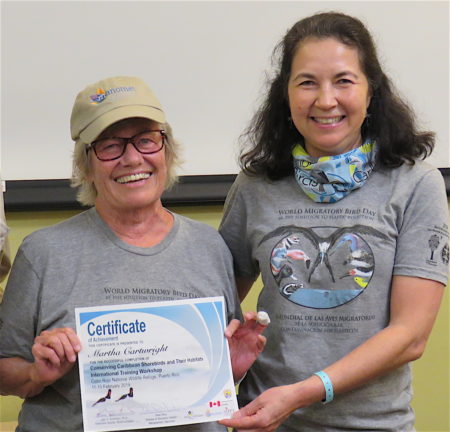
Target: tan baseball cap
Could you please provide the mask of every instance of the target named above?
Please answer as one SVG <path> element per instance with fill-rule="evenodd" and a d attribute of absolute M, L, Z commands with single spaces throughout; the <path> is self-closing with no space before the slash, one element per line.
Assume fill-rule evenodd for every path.
<path fill-rule="evenodd" d="M 147 118 L 160 123 L 166 123 L 165 115 L 160 103 L 152 91 L 141 79 L 135 77 L 119 76 L 104 79 L 88 86 L 77 95 L 72 111 L 70 123 L 71 127 L 71 135 L 73 140 L 79 139 L 88 144 L 92 143 L 101 133 L 105 129 L 114 123 L 126 118 L 137 117 Z"/>

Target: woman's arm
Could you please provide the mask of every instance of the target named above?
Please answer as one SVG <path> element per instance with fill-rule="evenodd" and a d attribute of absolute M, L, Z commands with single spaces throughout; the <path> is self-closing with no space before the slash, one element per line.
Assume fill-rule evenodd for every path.
<path fill-rule="evenodd" d="M 333 385 L 337 393 L 348 391 L 363 384 L 372 379 L 393 370 L 406 363 L 420 358 L 423 353 L 438 312 L 444 291 L 444 285 L 432 280 L 403 276 L 394 276 L 392 286 L 390 314 L 391 318 L 388 326 L 345 357 L 325 370 L 334 376 Z M 345 372 L 350 365 L 353 369 L 350 373 Z"/>
<path fill-rule="evenodd" d="M 445 286 L 438 282 L 421 278 L 402 276 L 393 276 L 389 325 L 347 355 L 325 369 L 331 380 L 335 394 L 343 393 L 361 386 L 373 379 L 382 375 L 408 362 L 418 359 L 422 354 L 438 312 Z M 305 380 L 291 385 L 270 388 L 236 413 L 234 418 L 219 423 L 242 430 L 256 429 L 267 432 L 274 431 L 294 410 L 324 399 L 325 393 L 321 380 L 316 376 L 312 376 Z"/>
<path fill-rule="evenodd" d="M 76 361 L 77 355 L 81 348 L 81 344 L 74 330 L 69 328 L 58 328 L 43 332 L 35 338 L 34 344 L 32 348 L 32 352 L 34 357 L 34 362 L 29 362 L 19 357 L 5 358 L 0 359 L 0 394 L 5 395 L 14 395 L 24 398 L 34 396 L 40 393 L 44 388 L 63 376 L 72 368 Z"/>
<path fill-rule="evenodd" d="M 4 358 L 0 359 L 0 394 L 5 396 L 8 395 L 13 395 L 25 398 L 33 396 L 40 393 L 44 388 L 46 386 L 41 386 L 31 380 L 31 369 L 34 364 L 18 357 L 12 358 Z"/>

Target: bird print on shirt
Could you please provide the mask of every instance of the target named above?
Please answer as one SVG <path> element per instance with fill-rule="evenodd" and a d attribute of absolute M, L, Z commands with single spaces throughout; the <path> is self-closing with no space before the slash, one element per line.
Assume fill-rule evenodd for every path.
<path fill-rule="evenodd" d="M 301 298 L 308 296 L 308 302 L 315 303 L 311 298 L 316 297 L 321 305 L 322 300 L 331 305 L 337 305 L 343 303 L 356 296 L 367 287 L 375 268 L 374 256 L 368 241 L 375 239 L 383 241 L 388 238 L 385 234 L 369 226 L 358 224 L 353 226 L 343 227 L 313 227 L 309 228 L 292 225 L 282 226 L 265 235 L 260 241 L 258 246 L 272 239 L 277 239 L 270 253 L 270 269 L 282 295 L 294 302 L 301 304 Z M 299 290 L 317 290 L 314 292 L 299 292 Z M 346 283 L 349 279 L 353 280 L 353 286 Z M 319 290 L 323 296 L 319 299 Z M 335 291 L 330 297 L 330 291 Z M 322 297 L 327 297 L 326 301 Z"/>

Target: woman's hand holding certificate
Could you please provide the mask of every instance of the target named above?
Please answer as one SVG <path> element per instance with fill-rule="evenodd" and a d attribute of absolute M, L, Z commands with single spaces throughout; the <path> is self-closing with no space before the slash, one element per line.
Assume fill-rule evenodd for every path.
<path fill-rule="evenodd" d="M 241 381 L 248 370 L 265 347 L 266 342 L 266 338 L 261 334 L 267 326 L 266 321 L 262 324 L 255 312 L 247 312 L 243 315 L 245 320 L 243 324 L 237 319 L 232 320 L 225 331 L 225 335 L 229 343 L 233 377 L 236 383 Z"/>

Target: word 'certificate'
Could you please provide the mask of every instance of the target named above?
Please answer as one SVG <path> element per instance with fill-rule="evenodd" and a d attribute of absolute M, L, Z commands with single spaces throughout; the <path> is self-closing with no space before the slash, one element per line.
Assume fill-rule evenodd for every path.
<path fill-rule="evenodd" d="M 229 417 L 238 409 L 231 367 L 229 349 L 224 333 L 226 325 L 224 297 L 209 298 L 111 306 L 76 308 L 77 332 L 83 347 L 79 355 L 79 365 L 84 431 L 110 431 L 171 426 L 214 421 Z"/>

